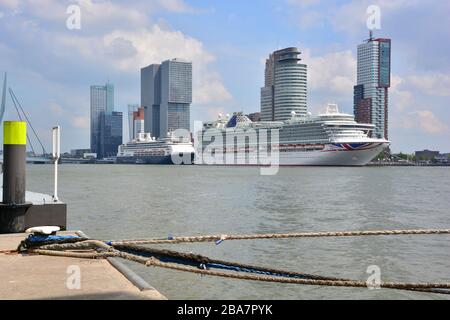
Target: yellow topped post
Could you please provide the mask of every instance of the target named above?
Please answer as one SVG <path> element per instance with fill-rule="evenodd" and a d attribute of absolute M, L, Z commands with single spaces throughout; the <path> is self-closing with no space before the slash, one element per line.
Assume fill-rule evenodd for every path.
<path fill-rule="evenodd" d="M 26 180 L 26 143 L 27 139 L 26 130 L 26 122 L 16 121 L 4 121 L 4 144 L 3 149 L 4 153 L 3 158 L 3 204 L 12 205 L 18 205 L 25 204 Z"/>
<path fill-rule="evenodd" d="M 26 145 L 26 122 L 12 121 L 5 121 L 4 124 L 4 145 Z"/>

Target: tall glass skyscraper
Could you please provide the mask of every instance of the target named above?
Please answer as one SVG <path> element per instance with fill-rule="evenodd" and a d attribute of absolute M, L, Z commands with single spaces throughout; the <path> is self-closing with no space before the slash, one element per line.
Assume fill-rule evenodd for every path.
<path fill-rule="evenodd" d="M 112 112 L 114 109 L 114 86 L 108 82 L 105 86 L 97 85 L 92 85 L 90 88 L 90 104 L 91 118 L 90 116 L 91 123 L 90 127 L 91 129 L 91 133 L 90 142 L 91 152 L 98 153 L 99 149 L 100 123 L 100 114 L 103 112 Z"/>
<path fill-rule="evenodd" d="M 167 133 L 180 128 L 190 130 L 190 105 L 192 102 L 192 63 L 179 60 L 180 59 L 173 59 L 162 62 L 162 64 L 153 64 L 147 67 L 141 69 L 141 104 L 145 110 L 145 131 L 150 133 L 156 137 L 165 137 Z"/>
<path fill-rule="evenodd" d="M 299 115 L 306 115 L 307 111 L 307 66 L 298 62 L 302 59 L 299 59 L 300 52 L 296 47 L 291 47 L 273 52 L 266 61 L 265 76 L 265 85 L 261 90 L 261 121 L 281 121 L 290 119 L 293 110 Z"/>
<path fill-rule="evenodd" d="M 375 137 L 388 139 L 388 88 L 390 87 L 391 67 L 391 40 L 382 38 L 374 39 L 371 34 L 370 39 L 365 43 L 359 45 L 357 51 L 357 84 L 354 88 L 354 112 L 356 121 L 363 123 L 371 123 L 376 126 L 372 135 Z"/>
<path fill-rule="evenodd" d="M 122 144 L 122 120 L 123 116 L 121 112 L 114 112 L 114 86 L 108 82 L 105 86 L 97 85 L 92 85 L 90 89 L 91 129 L 90 142 L 91 148 L 91 152 L 96 153 L 98 158 L 102 158 L 106 157 L 115 156 L 117 152 L 118 145 Z"/>
<path fill-rule="evenodd" d="M 101 112 L 99 126 L 100 124 L 99 145 L 99 149 L 97 153 L 97 158 L 116 157 L 118 150 L 118 146 L 123 143 L 122 135 L 123 129 L 123 112 L 118 112 L 113 111 L 111 112 Z"/>

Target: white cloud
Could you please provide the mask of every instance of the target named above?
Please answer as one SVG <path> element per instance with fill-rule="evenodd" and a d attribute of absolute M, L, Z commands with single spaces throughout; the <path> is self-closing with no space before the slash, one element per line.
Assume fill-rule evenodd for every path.
<path fill-rule="evenodd" d="M 408 77 L 408 81 L 416 88 L 422 91 L 423 93 L 434 96 L 450 96 L 450 75 L 441 73 L 436 73 L 432 74 L 420 75 L 415 75 Z"/>
<path fill-rule="evenodd" d="M 428 110 L 419 110 L 421 111 L 416 111 L 408 113 L 402 117 L 402 126 L 407 129 L 415 129 L 420 128 L 423 132 L 431 134 L 440 134 L 448 132 L 449 128 L 447 124 L 443 123 L 434 113 Z"/>
<path fill-rule="evenodd" d="M 79 0 L 75 3 L 81 6 L 81 18 L 82 32 L 46 28 L 34 23 L 37 19 L 17 19 L 18 24 L 32 24 L 22 28 L 29 33 L 34 33 L 46 44 L 43 48 L 48 51 L 48 56 L 68 57 L 79 56 L 79 63 L 97 68 L 110 69 L 131 74 L 138 74 L 141 67 L 173 58 L 180 58 L 193 62 L 193 103 L 207 103 L 221 101 L 227 102 L 232 99 L 231 95 L 222 83 L 221 76 L 214 68 L 212 64 L 216 57 L 206 50 L 202 42 L 179 31 L 173 30 L 168 26 L 150 22 L 146 15 L 139 8 L 155 8 L 159 7 L 173 12 L 191 11 L 191 7 L 181 0 L 164 1 L 156 0 L 145 2 L 137 1 L 133 7 L 126 4 L 119 4 L 108 1 Z M 45 4 L 30 0 L 26 0 L 27 6 L 20 4 L 35 18 L 61 22 L 61 26 L 65 26 L 66 12 L 66 7 L 64 3 L 56 0 L 43 0 Z"/>
<path fill-rule="evenodd" d="M 188 5 L 185 1 L 181 0 L 158 0 L 158 3 L 164 8 L 172 12 L 185 13 L 197 12 L 195 11 L 197 10 Z"/>
<path fill-rule="evenodd" d="M 308 65 L 308 87 L 312 90 L 325 90 L 338 95 L 348 95 L 352 96 L 353 87 L 356 83 L 356 60 L 351 51 L 350 50 L 338 52 L 330 53 L 323 56 L 312 56 L 310 49 L 305 49 L 303 56 L 303 62 Z"/>
<path fill-rule="evenodd" d="M 88 129 L 90 126 L 90 120 L 88 116 L 73 116 L 71 120 L 73 127 L 81 129 Z"/>
<path fill-rule="evenodd" d="M 376 5 L 380 7 L 381 19 L 381 28 L 383 28 L 383 24 L 385 20 L 385 17 L 404 9 L 418 5 L 423 3 L 423 1 L 413 0 L 363 0 L 365 1 L 357 0 L 353 0 L 353 1 L 337 7 L 331 11 L 329 18 L 333 26 L 336 30 L 343 31 L 353 35 L 358 34 L 361 29 L 366 27 L 366 23 L 368 18 L 367 9 L 370 5 Z"/>
<path fill-rule="evenodd" d="M 413 92 L 403 89 L 405 85 L 405 81 L 402 77 L 395 75 L 391 75 L 391 87 L 389 90 L 390 103 L 392 110 L 394 110 L 402 112 L 410 108 L 415 104 Z"/>
<path fill-rule="evenodd" d="M 63 109 L 60 104 L 57 103 L 53 101 L 49 103 L 49 108 L 52 113 L 53 114 L 57 116 L 61 116 L 63 113 Z"/>
<path fill-rule="evenodd" d="M 93 37 L 60 37 L 59 41 L 65 46 L 72 47 L 92 63 L 104 64 L 124 72 L 133 73 L 139 72 L 140 68 L 172 58 L 180 58 L 193 62 L 193 97 L 194 103 L 208 103 L 216 101 L 227 101 L 231 100 L 231 95 L 222 83 L 220 75 L 211 67 L 211 63 L 215 61 L 215 57 L 204 48 L 202 42 L 186 35 L 179 31 L 162 29 L 158 24 L 148 28 L 144 28 L 134 31 L 116 30 L 99 38 Z"/>
<path fill-rule="evenodd" d="M 298 6 L 303 7 L 307 7 L 319 4 L 320 2 L 320 0 L 287 0 L 287 1 L 289 4 Z"/>
<path fill-rule="evenodd" d="M 20 0 L 0 0 L 0 6 L 6 7 L 6 8 L 15 10 L 19 8 L 20 4 Z"/>

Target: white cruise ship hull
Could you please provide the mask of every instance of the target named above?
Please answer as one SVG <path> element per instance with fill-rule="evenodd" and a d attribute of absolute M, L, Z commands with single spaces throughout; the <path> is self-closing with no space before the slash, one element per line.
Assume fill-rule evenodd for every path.
<path fill-rule="evenodd" d="M 371 147 L 359 150 L 328 150 L 314 151 L 280 152 L 280 166 L 365 166 L 381 152 L 389 146 L 389 143 L 374 143 Z"/>
<path fill-rule="evenodd" d="M 279 150 L 278 165 L 281 166 L 365 166 L 379 154 L 389 146 L 389 142 L 384 140 L 374 142 L 354 143 L 338 143 L 323 145 L 320 148 L 314 147 L 321 150 L 307 150 L 303 147 L 295 146 L 295 145 L 286 147 L 280 146 Z M 202 164 L 227 165 L 236 165 L 240 166 L 251 165 L 260 165 L 264 162 L 258 162 L 258 155 L 255 153 L 249 153 L 245 156 L 244 153 L 236 153 L 233 161 L 226 161 L 227 156 L 225 153 L 223 157 L 217 157 L 217 161 L 206 160 L 204 155 Z M 198 160 L 196 164 L 201 164 Z M 272 162 L 272 165 L 277 164 Z"/>

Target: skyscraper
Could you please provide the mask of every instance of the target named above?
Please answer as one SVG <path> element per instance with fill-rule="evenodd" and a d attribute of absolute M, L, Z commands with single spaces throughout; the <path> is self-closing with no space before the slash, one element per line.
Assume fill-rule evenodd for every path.
<path fill-rule="evenodd" d="M 307 111 L 307 66 L 298 62 L 302 59 L 299 59 L 300 52 L 296 47 L 291 47 L 273 52 L 266 61 L 265 74 L 265 85 L 261 90 L 261 121 L 280 121 L 290 119 L 293 110 L 299 115 L 306 115 Z"/>
<path fill-rule="evenodd" d="M 123 112 L 118 112 L 113 111 L 111 112 L 101 112 L 99 124 L 100 128 L 99 141 L 99 149 L 97 152 L 97 158 L 116 157 L 118 150 L 118 146 L 122 144 L 123 140 L 122 138 L 123 122 Z"/>
<path fill-rule="evenodd" d="M 91 152 L 96 153 L 99 151 L 100 122 L 100 114 L 103 112 L 112 112 L 114 109 L 114 85 L 107 83 L 105 86 L 93 85 L 90 88 L 90 94 L 91 124 L 91 135 L 90 140 Z"/>
<path fill-rule="evenodd" d="M 192 102 L 192 63 L 179 60 L 180 59 L 173 59 L 162 62 L 162 64 L 153 64 L 141 69 L 141 104 L 144 108 L 145 112 L 145 131 L 150 133 L 156 137 L 165 137 L 168 132 L 181 128 L 190 130 L 190 105 Z"/>
<path fill-rule="evenodd" d="M 98 158 L 110 157 L 116 155 L 118 146 L 122 143 L 122 126 L 123 116 L 121 112 L 114 112 L 114 86 L 108 83 L 104 86 L 94 85 L 90 87 L 91 109 L 91 152 L 96 153 Z"/>
<path fill-rule="evenodd" d="M 388 88 L 390 87 L 391 65 L 391 40 L 382 38 L 373 39 L 371 32 L 370 38 L 365 43 L 358 45 L 357 54 L 357 84 L 354 88 L 354 114 L 357 122 L 374 124 L 375 128 L 372 134 L 375 137 L 388 139 Z"/>

